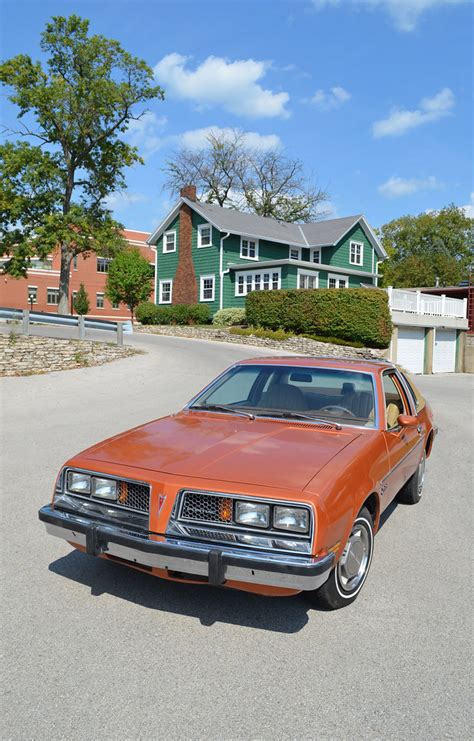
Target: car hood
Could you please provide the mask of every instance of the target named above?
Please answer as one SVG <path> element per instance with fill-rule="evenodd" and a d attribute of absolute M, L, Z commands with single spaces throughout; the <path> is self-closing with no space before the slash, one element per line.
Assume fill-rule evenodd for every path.
<path fill-rule="evenodd" d="M 187 411 L 157 420 L 124 433 L 97 445 L 84 452 L 83 456 L 96 464 L 102 462 L 119 464 L 169 474 L 281 488 L 303 489 L 316 474 L 343 449 L 354 441 L 360 434 L 355 430 L 347 428 L 339 431 L 309 423 L 291 423 L 274 419 L 249 419 L 242 417 Z"/>

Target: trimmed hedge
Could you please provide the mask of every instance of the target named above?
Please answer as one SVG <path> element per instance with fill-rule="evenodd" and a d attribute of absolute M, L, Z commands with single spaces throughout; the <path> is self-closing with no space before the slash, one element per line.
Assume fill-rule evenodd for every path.
<path fill-rule="evenodd" d="M 210 314 L 208 306 L 199 304 L 184 305 L 180 304 L 166 306 L 160 305 L 156 305 L 151 302 L 144 302 L 137 307 L 136 314 L 136 318 L 142 324 L 147 325 L 183 325 L 206 324 L 210 322 Z"/>
<path fill-rule="evenodd" d="M 392 324 L 388 301 L 387 293 L 381 290 L 356 288 L 358 289 L 304 289 L 269 291 L 254 291 L 246 297 L 246 314 L 249 325 L 262 327 L 275 330 L 280 329 L 297 334 L 316 335 L 320 337 L 333 337 L 350 342 L 362 343 L 366 347 L 385 348 L 389 345 L 392 333 Z"/>
<path fill-rule="evenodd" d="M 227 308 L 217 311 L 214 315 L 212 324 L 219 327 L 244 324 L 246 320 L 245 310 L 241 308 Z"/>

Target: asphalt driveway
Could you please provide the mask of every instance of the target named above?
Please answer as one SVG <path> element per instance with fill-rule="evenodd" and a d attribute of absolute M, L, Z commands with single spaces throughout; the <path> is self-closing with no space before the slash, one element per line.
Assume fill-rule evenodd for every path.
<path fill-rule="evenodd" d="M 149 353 L 98 367 L 30 377 L 3 379 L 1 386 L 1 526 L 2 679 L 1 738 L 136 739 L 330 738 L 463 739 L 471 735 L 469 671 L 471 612 L 467 604 L 471 570 L 466 556 L 472 536 L 472 377 L 448 375 L 421 378 L 418 383 L 433 404 L 440 430 L 428 467 L 425 494 L 419 505 L 393 507 L 376 540 L 376 549 L 371 574 L 358 600 L 350 607 L 331 614 L 310 609 L 303 598 L 269 599 L 221 589 L 168 583 L 73 551 L 66 543 L 47 536 L 37 517 L 37 509 L 50 499 L 53 480 L 62 462 L 73 453 L 107 436 L 176 409 L 218 372 L 236 359 L 264 354 L 260 349 L 161 337 L 137 337 L 134 341 Z"/>

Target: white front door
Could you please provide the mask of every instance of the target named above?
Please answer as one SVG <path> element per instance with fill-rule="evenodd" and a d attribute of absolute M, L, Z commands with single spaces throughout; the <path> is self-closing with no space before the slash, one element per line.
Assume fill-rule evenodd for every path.
<path fill-rule="evenodd" d="M 451 372 L 455 372 L 456 356 L 456 329 L 435 329 L 435 337 L 433 357 L 433 373 Z"/>
<path fill-rule="evenodd" d="M 396 362 L 408 371 L 412 373 L 420 374 L 424 372 L 424 347 L 425 329 L 422 327 L 405 327 L 399 326 L 398 331 L 397 357 Z"/>

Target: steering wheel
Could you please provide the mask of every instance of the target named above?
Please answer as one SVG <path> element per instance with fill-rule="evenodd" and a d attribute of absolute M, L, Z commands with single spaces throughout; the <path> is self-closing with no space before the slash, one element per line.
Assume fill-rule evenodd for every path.
<path fill-rule="evenodd" d="M 328 405 L 323 407 L 318 411 L 328 411 L 330 414 L 335 413 L 337 414 L 338 411 L 341 411 L 347 414 L 352 417 L 356 416 L 352 411 L 342 406 L 338 405 Z"/>

